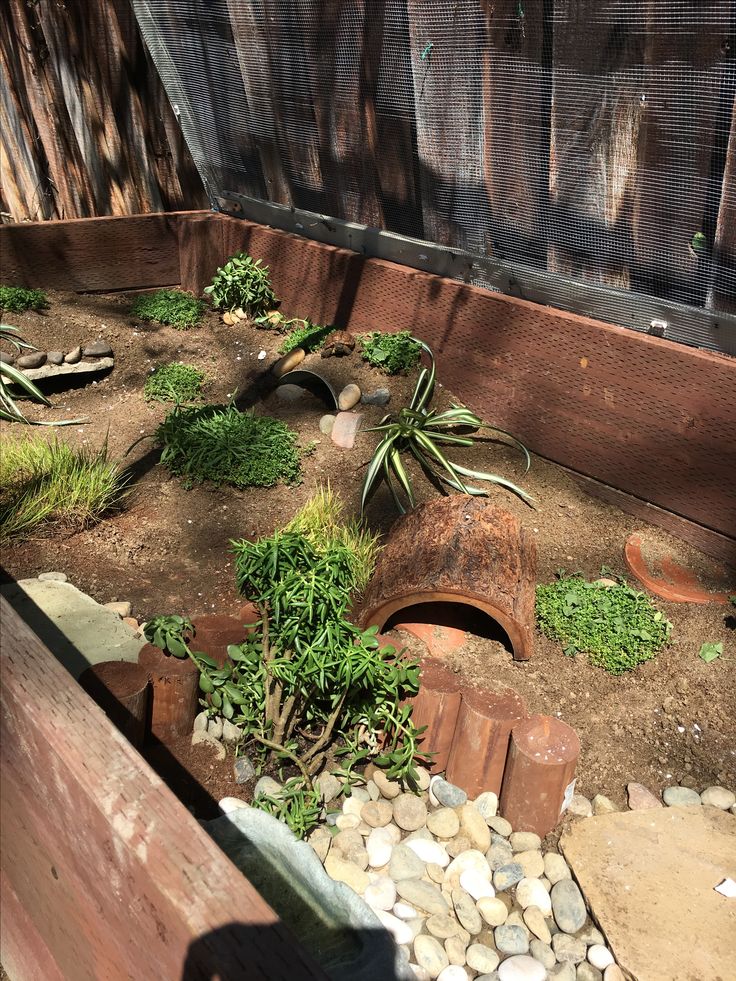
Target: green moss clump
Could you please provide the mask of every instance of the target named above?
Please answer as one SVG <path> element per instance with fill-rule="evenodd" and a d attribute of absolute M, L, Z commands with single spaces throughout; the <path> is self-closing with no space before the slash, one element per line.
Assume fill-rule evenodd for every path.
<path fill-rule="evenodd" d="M 0 286 L 0 310 L 12 312 L 23 312 L 28 310 L 41 311 L 49 306 L 47 295 L 44 291 L 15 286 Z"/>
<path fill-rule="evenodd" d="M 148 376 L 144 386 L 144 396 L 147 401 L 171 402 L 180 403 L 193 401 L 200 398 L 204 373 L 195 367 L 177 362 L 161 366 Z"/>
<path fill-rule="evenodd" d="M 144 294 L 137 297 L 131 307 L 131 312 L 134 317 L 143 320 L 171 326 L 183 330 L 196 326 L 200 321 L 205 308 L 205 304 L 192 295 L 183 291 L 163 289 L 151 294 Z"/>

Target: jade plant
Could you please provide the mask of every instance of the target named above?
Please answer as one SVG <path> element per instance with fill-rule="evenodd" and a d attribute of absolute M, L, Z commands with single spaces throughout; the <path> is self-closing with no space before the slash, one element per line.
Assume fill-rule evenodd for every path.
<path fill-rule="evenodd" d="M 415 343 L 430 357 L 430 368 L 422 368 L 408 407 L 403 408 L 395 415 L 385 415 L 379 425 L 362 431 L 382 433 L 381 438 L 372 455 L 362 488 L 361 507 L 363 511 L 371 493 L 381 480 L 385 480 L 397 509 L 402 513 L 415 506 L 415 496 L 410 476 L 401 458 L 407 454 L 415 459 L 428 479 L 439 488 L 446 486 L 471 496 L 486 496 L 488 491 L 465 482 L 465 478 L 487 481 L 512 491 L 530 505 L 534 501 L 525 491 L 510 481 L 498 475 L 469 469 L 450 459 L 443 450 L 445 446 L 473 447 L 477 438 L 458 431 L 484 429 L 507 438 L 525 455 L 527 471 L 530 463 L 529 453 L 517 439 L 499 428 L 487 424 L 465 407 L 454 405 L 443 413 L 430 409 L 436 381 L 435 359 L 429 346 L 415 339 Z"/>
<path fill-rule="evenodd" d="M 255 318 L 261 317 L 277 306 L 277 300 L 270 283 L 268 266 L 263 266 L 260 259 L 255 260 L 245 253 L 241 252 L 232 256 L 223 266 L 218 268 L 211 284 L 205 288 L 204 292 L 209 295 L 215 308 L 226 311 L 241 309 L 248 315 Z"/>

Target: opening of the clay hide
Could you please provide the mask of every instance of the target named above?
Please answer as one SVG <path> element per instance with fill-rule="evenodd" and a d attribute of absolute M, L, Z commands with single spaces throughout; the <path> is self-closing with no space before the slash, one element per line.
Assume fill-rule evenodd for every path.
<path fill-rule="evenodd" d="M 394 628 L 408 626 L 416 627 L 419 629 L 410 631 L 421 637 L 428 629 L 436 626 L 453 647 L 459 647 L 466 641 L 466 634 L 500 643 L 509 653 L 513 655 L 513 646 L 507 633 L 498 621 L 485 612 L 468 603 L 461 602 L 444 602 L 437 601 L 409 605 L 397 611 L 389 617 L 382 629 L 384 633 Z"/>

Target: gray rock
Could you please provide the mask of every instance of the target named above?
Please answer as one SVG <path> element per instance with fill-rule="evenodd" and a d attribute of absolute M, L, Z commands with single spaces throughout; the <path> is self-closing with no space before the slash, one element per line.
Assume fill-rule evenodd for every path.
<path fill-rule="evenodd" d="M 237 726 L 225 718 L 222 723 L 222 739 L 225 744 L 229 746 L 236 746 L 243 740 L 244 736 L 243 731 Z"/>
<path fill-rule="evenodd" d="M 244 784 L 253 779 L 256 775 L 255 767 L 249 757 L 245 756 L 239 756 L 234 760 L 233 767 L 234 778 L 236 783 L 240 785 Z"/>
<path fill-rule="evenodd" d="M 418 880 L 424 875 L 426 868 L 426 863 L 419 858 L 414 851 L 404 844 L 399 844 L 392 850 L 388 873 L 395 882 L 403 880 Z"/>
<path fill-rule="evenodd" d="M 498 805 L 498 798 L 495 793 L 488 791 L 479 795 L 473 803 L 473 805 L 478 811 L 490 827 L 490 819 L 496 817 Z"/>
<path fill-rule="evenodd" d="M 498 891 L 503 891 L 514 886 L 524 878 L 524 871 L 521 865 L 515 862 L 511 862 L 496 869 L 493 875 L 493 882 L 494 888 Z"/>
<path fill-rule="evenodd" d="M 529 951 L 532 957 L 540 962 L 548 971 L 552 969 L 556 963 L 556 958 L 554 952 L 549 944 L 544 943 L 540 940 L 535 938 L 530 941 L 529 947 Z"/>
<path fill-rule="evenodd" d="M 279 782 L 269 776 L 262 776 L 255 785 L 253 793 L 254 797 L 263 796 L 278 796 L 281 792 L 283 788 Z"/>
<path fill-rule="evenodd" d="M 431 782 L 431 791 L 442 806 L 453 808 L 461 806 L 467 802 L 467 795 L 465 791 L 441 778 L 439 778 Z"/>
<path fill-rule="evenodd" d="M 43 582 L 52 581 L 61 582 L 63 583 L 68 581 L 68 578 L 66 574 L 62 572 L 53 572 L 45 572 L 38 575 L 38 580 Z"/>
<path fill-rule="evenodd" d="M 552 852 L 547 852 L 544 856 L 544 868 L 546 877 L 553 885 L 561 880 L 571 878 L 571 873 L 570 869 L 562 855 Z"/>
<path fill-rule="evenodd" d="M 113 357 L 113 351 L 108 342 L 102 339 L 98 339 L 90 344 L 84 346 L 82 352 L 83 357 L 106 358 Z"/>
<path fill-rule="evenodd" d="M 583 927 L 575 933 L 576 939 L 580 940 L 588 946 L 605 944 L 605 939 L 599 929 L 593 924 L 592 920 L 587 920 Z"/>
<path fill-rule="evenodd" d="M 576 970 L 574 964 L 565 962 L 566 963 L 559 963 L 549 972 L 548 977 L 557 981 L 576 981 Z"/>
<path fill-rule="evenodd" d="M 289 402 L 294 402 L 302 399 L 305 393 L 305 389 L 300 386 L 286 383 L 279 385 L 276 389 L 276 396 L 280 401 Z"/>
<path fill-rule="evenodd" d="M 64 361 L 64 356 L 63 352 L 57 351 L 49 351 L 47 354 L 47 360 L 49 364 L 56 365 L 61 365 Z"/>
<path fill-rule="evenodd" d="M 0 352 L 0 362 L 11 365 L 15 363 L 17 356 L 14 352 Z"/>
<path fill-rule="evenodd" d="M 74 364 L 68 363 L 57 365 L 46 363 L 40 367 L 24 369 L 24 373 L 28 379 L 34 381 L 70 375 L 78 376 L 89 374 L 98 374 L 111 369 L 114 365 L 114 358 L 101 358 Z"/>
<path fill-rule="evenodd" d="M 509 839 L 512 848 L 514 852 L 521 852 L 533 850 L 539 850 L 541 847 L 541 840 L 539 836 L 532 832 L 512 832 Z"/>
<path fill-rule="evenodd" d="M 513 854 L 509 846 L 505 843 L 503 844 L 493 844 L 490 849 L 486 852 L 486 858 L 492 871 L 495 871 L 503 866 L 512 862 Z"/>
<path fill-rule="evenodd" d="M 438 940 L 433 937 L 422 934 L 415 938 L 413 946 L 416 963 L 426 971 L 431 978 L 437 978 L 445 968 L 449 966 L 449 961 L 446 952 Z"/>
<path fill-rule="evenodd" d="M 552 909 L 555 920 L 561 931 L 572 935 L 582 928 L 586 921 L 587 913 L 582 893 L 576 883 L 571 879 L 563 879 L 553 886 L 551 892 Z"/>
<path fill-rule="evenodd" d="M 599 815 L 605 813 L 615 813 L 619 811 L 619 808 L 607 797 L 598 793 L 592 800 L 593 815 Z"/>
<path fill-rule="evenodd" d="M 218 717 L 211 717 L 208 721 L 207 731 L 214 739 L 221 740 L 223 733 L 223 719 Z"/>
<path fill-rule="evenodd" d="M 478 935 L 483 930 L 483 922 L 480 914 L 476 908 L 475 904 L 471 896 L 463 889 L 458 888 L 452 890 L 452 901 L 456 916 L 461 925 L 465 929 L 473 936 Z"/>
<path fill-rule="evenodd" d="M 512 826 L 506 819 L 498 815 L 487 820 L 489 827 L 499 835 L 507 839 L 512 833 Z"/>
<path fill-rule="evenodd" d="M 334 426 L 336 418 L 334 414 L 325 414 L 320 418 L 319 427 L 322 434 L 326 435 L 330 435 Z"/>
<path fill-rule="evenodd" d="M 208 714 L 206 711 L 202 711 L 195 716 L 193 727 L 193 732 L 202 731 L 206 731 L 208 722 Z"/>
<path fill-rule="evenodd" d="M 363 404 L 382 406 L 388 404 L 390 400 L 390 391 L 386 388 L 379 388 L 371 393 L 362 393 L 360 400 Z"/>
<path fill-rule="evenodd" d="M 82 350 L 81 346 L 77 346 L 67 353 L 64 357 L 64 363 L 74 365 L 81 361 L 82 355 Z"/>
<path fill-rule="evenodd" d="M 16 358 L 16 367 L 23 369 L 36 369 L 41 367 L 46 363 L 47 357 L 46 352 L 37 351 L 22 355 Z"/>
<path fill-rule="evenodd" d="M 438 888 L 430 883 L 419 880 L 407 879 L 397 882 L 397 892 L 400 897 L 413 907 L 428 914 L 440 914 L 449 912 L 449 905 Z"/>
<path fill-rule="evenodd" d="M 328 772 L 324 772 L 316 779 L 316 785 L 323 803 L 329 803 L 338 797 L 342 789 L 342 785 L 338 779 L 332 774 Z"/>
<path fill-rule="evenodd" d="M 526 954 L 529 949 L 529 943 L 526 932 L 521 926 L 505 924 L 494 929 L 494 940 L 496 948 L 502 953 L 511 955 L 520 954 Z"/>
<path fill-rule="evenodd" d="M 576 938 L 565 933 L 558 933 L 552 937 L 552 948 L 558 962 L 563 963 L 563 962 L 577 964 L 585 960 L 587 949 L 585 944 Z"/>
<path fill-rule="evenodd" d="M 586 961 L 579 963 L 576 970 L 576 981 L 602 981 L 603 975 L 601 971 Z"/>
<path fill-rule="evenodd" d="M 499 962 L 499 957 L 495 950 L 483 944 L 472 944 L 467 948 L 466 955 L 466 963 L 471 969 L 482 973 L 489 974 L 497 969 Z"/>
<path fill-rule="evenodd" d="M 712 806 L 724 810 L 728 810 L 736 804 L 736 793 L 719 786 L 712 786 L 704 790 L 700 797 L 701 800 L 704 805 Z"/>
<path fill-rule="evenodd" d="M 675 806 L 682 806 L 697 805 L 701 804 L 701 796 L 694 790 L 686 787 L 676 786 L 666 787 L 663 793 L 663 799 L 665 804 L 670 807 Z"/>

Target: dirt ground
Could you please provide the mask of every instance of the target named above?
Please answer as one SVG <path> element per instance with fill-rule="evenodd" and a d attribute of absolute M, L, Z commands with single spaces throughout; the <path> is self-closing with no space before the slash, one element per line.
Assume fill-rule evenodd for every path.
<path fill-rule="evenodd" d="M 278 398 L 266 370 L 277 356 L 280 336 L 246 326 L 228 327 L 209 312 L 202 327 L 184 332 L 130 320 L 130 295 L 82 295 L 51 293 L 49 311 L 8 316 L 40 349 L 66 349 L 102 337 L 115 349 L 115 367 L 106 378 L 72 389 L 51 388 L 52 409 L 28 406 L 29 417 L 42 419 L 85 418 L 83 423 L 56 431 L 61 439 L 98 448 L 107 439 L 111 456 L 122 457 L 134 441 L 154 431 L 168 407 L 143 400 L 145 376 L 158 364 L 180 359 L 206 372 L 205 400 L 223 402 L 236 391 L 239 404 L 285 419 L 299 434 L 302 447 L 317 441 L 303 462 L 303 481 L 298 486 L 240 491 L 203 485 L 188 491 L 161 466 L 151 440 L 140 442 L 125 460 L 133 475 L 124 509 L 93 528 L 73 534 L 59 528 L 3 550 L 5 573 L 18 579 L 55 569 L 100 601 L 129 599 L 139 620 L 158 613 L 233 613 L 239 608 L 228 541 L 265 535 L 288 520 L 318 485 L 328 480 L 357 514 L 361 482 L 377 436 L 360 434 L 353 450 L 341 450 L 319 431 L 319 418 L 329 408 L 312 394 L 291 403 Z M 587 794 L 604 793 L 623 804 L 625 783 L 635 779 L 655 790 L 681 780 L 701 788 L 715 782 L 736 788 L 736 630 L 725 606 L 656 602 L 674 625 L 671 647 L 630 674 L 615 678 L 580 658 L 569 659 L 558 645 L 537 634 L 534 658 L 526 663 L 513 662 L 508 650 L 481 624 L 474 626 L 467 643 L 453 657 L 453 667 L 474 683 L 500 683 L 514 687 L 525 699 L 529 711 L 558 714 L 578 731 L 582 745 L 577 788 Z M 494 498 L 522 517 L 538 542 L 539 581 L 549 581 L 560 567 L 595 579 L 603 566 L 624 574 L 623 545 L 631 531 L 643 530 L 652 546 L 689 563 L 707 582 L 713 564 L 686 545 L 585 494 L 566 472 L 537 456 L 525 476 L 520 454 L 491 442 L 455 454 L 455 458 L 479 469 L 495 471 L 521 484 L 537 501 L 536 511 L 502 490 Z M 414 379 L 388 379 L 353 356 L 322 361 L 318 353 L 308 356 L 302 367 L 326 371 L 335 387 L 355 380 L 365 392 L 385 385 L 391 392 L 391 408 L 403 405 Z M 227 764 L 213 764 L 206 748 L 171 747 L 219 795 L 237 792 Z M 387 494 L 380 492 L 372 500 L 367 516 L 372 527 L 386 532 L 395 516 Z M 707 665 L 696 656 L 704 641 L 723 641 L 724 657 Z M 377 424 L 385 410 L 362 405 L 364 427 Z M 435 493 L 420 477 L 416 478 L 420 501 Z M 26 436 L 19 426 L 2 425 L 3 435 Z M 440 388 L 435 403 L 448 403 L 451 394 Z"/>

